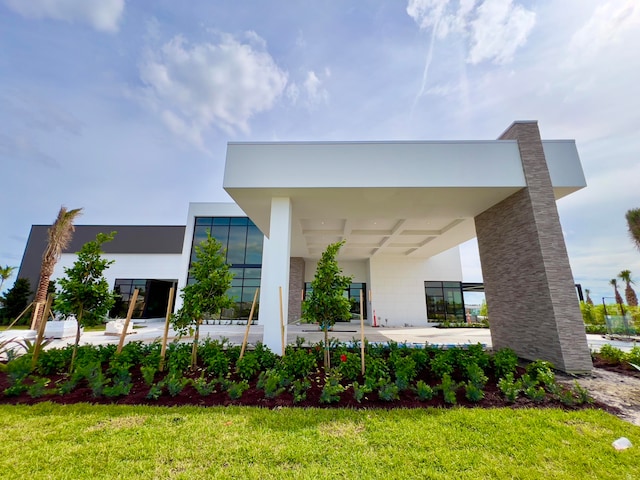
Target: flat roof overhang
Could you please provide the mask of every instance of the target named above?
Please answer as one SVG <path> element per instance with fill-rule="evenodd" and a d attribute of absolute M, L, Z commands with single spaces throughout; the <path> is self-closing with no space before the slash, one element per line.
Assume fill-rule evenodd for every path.
<path fill-rule="evenodd" d="M 362 259 L 377 255 L 396 255 L 419 258 L 427 258 L 475 237 L 474 217 L 526 186 L 517 142 L 509 140 L 490 141 L 428 142 L 313 142 L 229 143 L 223 185 L 228 193 L 265 235 L 269 236 L 271 199 L 275 197 L 289 197 L 292 205 L 292 231 L 291 256 L 317 259 L 329 243 L 346 240 L 340 256 L 344 259 Z M 547 141 L 543 144 L 556 199 L 586 186 L 574 141 Z"/>

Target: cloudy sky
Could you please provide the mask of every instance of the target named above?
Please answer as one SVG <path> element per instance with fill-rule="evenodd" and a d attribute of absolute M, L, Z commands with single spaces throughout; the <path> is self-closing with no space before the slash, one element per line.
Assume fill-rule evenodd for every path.
<path fill-rule="evenodd" d="M 189 0 L 0 0 L 0 265 L 19 265 L 31 225 L 51 223 L 61 205 L 85 208 L 79 224 L 184 224 L 189 201 L 229 201 L 221 186 L 227 141 L 334 140 L 495 139 L 514 119 L 538 119 L 543 138 L 576 139 L 589 187 L 557 202 L 576 281 L 591 289 L 594 300 L 613 295 L 607 280 L 629 268 L 640 286 L 640 257 L 628 237 L 624 213 L 640 206 L 640 4 L 635 0 L 325 0 L 307 1 Z M 465 281 L 481 281 L 476 243 L 462 246 Z"/>

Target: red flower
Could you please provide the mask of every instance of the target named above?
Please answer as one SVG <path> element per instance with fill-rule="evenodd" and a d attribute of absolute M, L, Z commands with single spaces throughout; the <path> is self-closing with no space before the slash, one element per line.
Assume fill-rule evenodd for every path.
<path fill-rule="evenodd" d="M 346 362 L 347 360 L 347 358 L 346 354 L 342 354 L 340 357 L 340 359 L 342 362 Z"/>

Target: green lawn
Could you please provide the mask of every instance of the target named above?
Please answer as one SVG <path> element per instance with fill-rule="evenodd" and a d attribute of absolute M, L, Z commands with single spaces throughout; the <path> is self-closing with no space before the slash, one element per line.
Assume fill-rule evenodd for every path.
<path fill-rule="evenodd" d="M 636 479 L 640 469 L 640 429 L 596 409 L 571 412 L 555 410 L 470 409 L 378 410 L 294 409 L 272 410 L 234 407 L 204 408 L 176 408 L 78 405 L 66 406 L 45 403 L 34 406 L 0 406 L 0 470 L 5 478 L 105 479 L 166 478 L 203 479 L 210 478 L 267 479 L 368 478 L 503 479 Z M 619 436 L 627 436 L 635 446 L 619 453 L 610 445 Z"/>

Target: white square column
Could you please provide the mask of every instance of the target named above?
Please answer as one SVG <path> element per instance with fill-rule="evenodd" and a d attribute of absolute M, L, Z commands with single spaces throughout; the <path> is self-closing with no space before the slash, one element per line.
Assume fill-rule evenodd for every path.
<path fill-rule="evenodd" d="M 290 197 L 276 197 L 271 199 L 271 209 L 269 235 L 264 239 L 260 293 L 259 323 L 264 326 L 263 343 L 276 354 L 281 355 L 283 346 L 282 342 L 280 320 L 282 307 L 282 316 L 285 330 L 284 337 L 286 345 L 288 310 L 291 228 L 291 219 L 292 211 Z M 282 287 L 282 306 L 281 308 L 279 288 Z"/>

